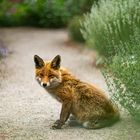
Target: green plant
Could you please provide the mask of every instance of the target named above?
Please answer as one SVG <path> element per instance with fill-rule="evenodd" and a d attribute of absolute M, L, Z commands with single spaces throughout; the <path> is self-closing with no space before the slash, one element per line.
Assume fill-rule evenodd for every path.
<path fill-rule="evenodd" d="M 84 13 L 85 12 L 89 11 L 92 2 L 98 0 L 67 0 L 69 1 L 61 0 L 21 0 L 13 2 L 12 0 L 1 0 L 0 7 L 1 8 L 0 15 L 0 25 L 3 26 L 8 26 L 27 25 L 45 27 L 55 27 L 55 28 L 67 26 L 68 22 L 70 21 L 72 17 L 76 15 L 80 15 Z"/>
<path fill-rule="evenodd" d="M 111 0 L 101 0 L 99 5 L 93 6 L 90 14 L 86 15 L 84 24 L 83 22 L 82 32 L 89 46 L 97 50 L 99 54 L 103 56 L 105 61 L 105 66 L 102 70 L 104 76 L 108 85 L 111 96 L 114 101 L 119 101 L 120 104 L 127 109 L 134 118 L 136 120 L 140 122 L 140 85 L 139 87 L 140 81 L 140 72 L 139 74 L 140 68 L 140 29 L 140 0 L 117 0 L 119 1 Z"/>
<path fill-rule="evenodd" d="M 70 22 L 68 28 L 69 35 L 72 40 L 79 42 L 84 42 L 84 39 L 80 31 L 81 25 L 80 23 L 84 21 L 84 17 L 82 16 L 75 16 Z"/>
<path fill-rule="evenodd" d="M 65 2 L 64 0 L 54 0 L 56 1 L 52 0 L 53 1 L 45 0 L 41 0 L 31 1 L 27 0 L 26 2 L 29 6 L 30 7 L 29 12 L 30 14 L 28 18 L 31 24 L 35 23 L 36 21 L 37 23 L 36 25 L 43 27 L 61 27 L 66 25 L 68 20 L 70 16 L 70 14 L 66 11 Z M 38 19 L 38 21 L 35 20 Z"/>
<path fill-rule="evenodd" d="M 140 35 L 140 29 L 138 34 L 133 36 L 130 41 L 129 41 L 125 44 L 126 46 L 127 50 L 123 48 L 123 46 L 124 44 L 121 44 L 122 48 L 118 54 L 112 57 L 112 62 L 109 62 L 107 58 L 106 60 L 107 68 L 102 70 L 103 73 L 109 88 L 111 93 L 113 93 L 112 95 L 112 99 L 113 99 L 120 102 L 121 105 L 127 109 L 134 118 L 136 120 L 140 122 L 140 85 L 139 87 L 140 81 L 140 73 L 139 75 L 140 67 L 140 38 L 139 33 Z"/>
<path fill-rule="evenodd" d="M 7 0 L 3 1 L 5 0 L 3 0 L 0 5 L 1 10 L 0 13 L 0 25 L 3 26 L 12 26 L 25 25 L 26 21 L 26 17 L 28 13 L 27 10 L 28 12 L 28 7 L 25 3 L 21 2 L 22 3 L 17 3 L 13 4 L 13 3 Z"/>
<path fill-rule="evenodd" d="M 67 1 L 63 0 L 51 0 L 53 1 L 45 0 L 38 0 L 34 1 L 26 0 L 26 4 L 27 2 L 30 6 L 31 7 L 29 13 L 31 13 L 30 17 L 29 15 L 29 21 L 31 18 L 31 22 L 32 20 L 34 21 L 37 19 L 39 19 L 38 25 L 40 26 L 47 27 L 61 27 L 66 26 L 73 16 L 78 15 L 80 15 L 84 13 L 85 12 L 89 11 L 93 2 L 98 0 L 76 0 L 78 1 L 72 0 Z M 32 16 L 33 15 L 35 16 Z"/>
<path fill-rule="evenodd" d="M 82 14 L 90 11 L 91 7 L 93 3 L 97 3 L 99 1 L 97 0 L 81 0 L 75 1 L 71 0 L 71 8 L 69 8 L 73 16 L 74 14 L 74 17 L 69 21 L 68 26 L 68 30 L 70 38 L 75 41 L 80 42 L 85 42 L 85 41 L 82 35 L 80 30 L 81 28 L 81 24 L 84 20 L 84 17 L 80 15 Z M 70 2 L 69 5 L 70 7 Z"/>
<path fill-rule="evenodd" d="M 82 32 L 85 39 L 86 39 L 89 46 L 96 49 L 101 55 L 108 57 L 111 55 L 115 55 L 120 49 L 118 45 L 122 42 L 127 42 L 134 33 L 134 32 L 137 27 L 140 28 L 140 15 L 139 8 L 140 10 L 139 0 L 116 0 L 118 1 L 112 0 L 101 0 L 99 4 L 100 5 L 93 5 L 92 10 L 91 8 L 91 13 L 86 15 L 85 17 L 85 21 L 83 24 L 83 28 Z"/>

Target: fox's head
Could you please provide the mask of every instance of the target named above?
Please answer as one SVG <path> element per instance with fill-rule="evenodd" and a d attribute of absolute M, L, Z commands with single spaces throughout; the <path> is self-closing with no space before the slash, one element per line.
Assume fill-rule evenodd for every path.
<path fill-rule="evenodd" d="M 44 60 L 37 55 L 34 56 L 35 68 L 35 75 L 36 79 L 42 87 L 47 88 L 45 89 L 50 88 L 52 88 L 58 86 L 62 81 L 60 69 L 61 58 L 60 55 L 58 55 L 51 61 L 42 61 Z"/>

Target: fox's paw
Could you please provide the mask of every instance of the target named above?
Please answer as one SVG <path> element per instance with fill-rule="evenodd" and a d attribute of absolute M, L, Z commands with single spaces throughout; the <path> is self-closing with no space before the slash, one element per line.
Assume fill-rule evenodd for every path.
<path fill-rule="evenodd" d="M 55 130 L 56 129 L 61 129 L 61 126 L 57 124 L 54 123 L 51 127 L 51 129 Z"/>
<path fill-rule="evenodd" d="M 60 120 L 57 120 L 51 127 L 51 129 L 61 129 L 63 124 Z"/>

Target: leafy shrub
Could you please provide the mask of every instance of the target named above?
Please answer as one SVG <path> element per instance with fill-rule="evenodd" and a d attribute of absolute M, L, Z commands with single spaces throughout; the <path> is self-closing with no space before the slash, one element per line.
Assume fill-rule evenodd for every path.
<path fill-rule="evenodd" d="M 82 33 L 83 33 L 84 37 L 87 41 L 90 47 L 94 48 L 102 55 L 108 57 L 117 53 L 120 49 L 118 45 L 122 42 L 127 42 L 134 33 L 135 30 L 138 26 L 140 29 L 140 14 L 139 10 L 140 6 L 139 4 L 139 0 L 116 0 L 118 1 L 112 0 L 101 0 L 99 6 L 98 5 L 94 5 L 91 10 L 91 14 L 86 15 Z"/>
<path fill-rule="evenodd" d="M 1 0 L 0 7 L 1 8 L 0 15 L 0 25 L 3 26 L 8 26 L 27 25 L 45 27 L 61 27 L 66 26 L 73 16 L 77 15 L 81 15 L 82 13 L 88 11 L 92 5 L 88 3 L 91 3 L 98 0 L 67 0 L 69 1 L 61 0 Z"/>
<path fill-rule="evenodd" d="M 81 30 L 81 23 L 84 22 L 84 17 L 80 15 L 82 14 L 90 11 L 92 4 L 94 4 L 98 2 L 98 0 L 81 0 L 79 1 L 75 1 L 75 4 L 73 4 L 80 7 L 71 6 L 74 7 L 70 10 L 74 11 L 75 9 L 75 14 L 76 12 L 78 16 L 74 16 L 72 19 L 72 20 L 69 21 L 68 28 L 69 35 L 72 40 L 79 42 L 83 42 L 85 41 L 82 34 L 81 33 L 80 28 Z M 80 9 L 82 10 L 77 10 Z"/>
<path fill-rule="evenodd" d="M 122 48 L 118 54 L 113 57 L 112 58 L 112 62 L 107 62 L 107 64 L 108 68 L 104 69 L 103 72 L 109 88 L 111 92 L 112 94 L 113 92 L 112 98 L 115 100 L 120 102 L 130 113 L 134 118 L 136 120 L 140 122 L 140 78 L 140 72 L 139 74 L 140 68 L 140 35 L 139 37 L 140 31 L 139 34 L 136 36 L 135 34 L 133 39 L 132 37 L 129 43 L 128 41 L 126 45 L 127 50 L 123 48 L 123 45 L 125 44 L 121 44 Z"/>
<path fill-rule="evenodd" d="M 26 0 L 26 3 L 30 5 L 28 6 L 31 7 L 29 13 L 31 13 L 29 17 L 29 22 L 30 20 L 32 24 L 32 21 L 36 22 L 36 19 L 39 19 L 38 25 L 40 26 L 47 27 L 61 27 L 66 26 L 73 16 L 78 15 L 80 15 L 84 13 L 85 12 L 89 11 L 93 2 L 99 0 L 67 0 L 69 1 L 61 0 L 38 0 L 34 1 Z"/>
<path fill-rule="evenodd" d="M 81 26 L 80 22 L 83 22 L 84 18 L 83 16 L 75 16 L 70 22 L 68 28 L 70 38 L 75 41 L 80 42 L 84 42 L 84 39 L 82 35 L 80 30 Z"/>
<path fill-rule="evenodd" d="M 85 20 L 83 27 L 82 32 L 86 40 L 90 47 L 95 48 L 105 59 L 105 63 L 106 65 L 102 71 L 107 83 L 110 92 L 112 97 L 115 101 L 119 101 L 120 104 L 127 109 L 134 118 L 136 120 L 140 122 L 140 72 L 139 74 L 140 68 L 140 11 L 140 0 L 117 0 L 119 1 L 111 0 L 101 0 L 99 5 L 93 6 L 90 14 L 86 15 Z"/>
<path fill-rule="evenodd" d="M 28 6 L 24 3 L 14 3 L 14 4 L 11 2 L 7 0 L 4 1 L 4 0 L 0 3 L 1 12 L 0 10 L 0 25 L 3 26 L 11 26 L 15 25 L 13 26 L 24 25 L 26 22 L 26 17 L 28 13 Z"/>
<path fill-rule="evenodd" d="M 28 1 L 30 0 L 26 1 L 26 2 L 29 6 L 30 7 L 29 12 L 30 13 L 28 17 L 28 20 L 31 25 L 35 23 L 36 23 L 36 25 L 43 27 L 61 27 L 66 25 L 68 20 L 69 20 L 70 14 L 67 10 L 65 5 L 65 1 L 63 0 L 51 0 L 53 1 L 45 0 Z M 37 21 L 35 20 L 38 19 Z"/>

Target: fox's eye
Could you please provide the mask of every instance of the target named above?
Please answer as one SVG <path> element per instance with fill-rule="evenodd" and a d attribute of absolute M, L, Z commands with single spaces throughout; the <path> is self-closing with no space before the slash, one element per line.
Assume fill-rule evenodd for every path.
<path fill-rule="evenodd" d="M 40 72 L 40 76 L 43 77 L 45 75 L 41 73 Z"/>
<path fill-rule="evenodd" d="M 49 73 L 49 77 L 52 78 L 55 76 L 51 74 L 50 75 Z"/>

